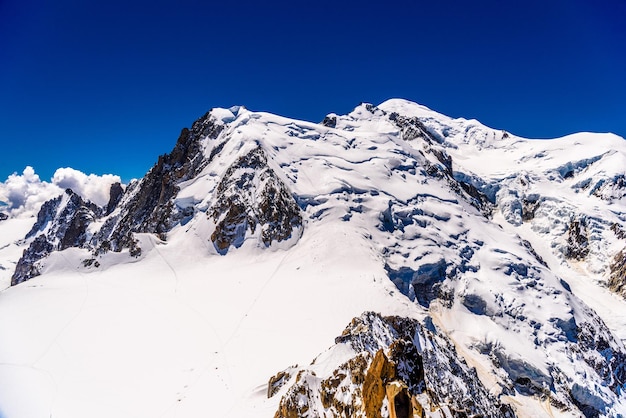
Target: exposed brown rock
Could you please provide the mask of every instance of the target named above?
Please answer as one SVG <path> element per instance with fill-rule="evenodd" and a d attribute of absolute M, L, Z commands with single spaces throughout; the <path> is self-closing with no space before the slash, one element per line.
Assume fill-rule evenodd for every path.
<path fill-rule="evenodd" d="M 335 341 L 336 344 L 344 344 L 354 350 L 356 355 L 326 375 L 318 377 L 312 370 L 302 369 L 281 398 L 276 417 L 297 416 L 361 418 L 382 417 L 398 418 L 426 416 L 426 411 L 442 411 L 440 416 L 448 418 L 464 417 L 515 418 L 514 410 L 489 393 L 479 380 L 475 370 L 467 365 L 457 354 L 452 343 L 439 333 L 431 322 L 425 326 L 415 319 L 395 316 L 384 317 L 372 312 L 366 312 L 352 321 Z M 426 341 L 425 348 L 418 348 L 416 341 Z"/>
<path fill-rule="evenodd" d="M 396 378 L 402 381 L 406 385 L 410 393 L 414 394 L 422 392 L 424 388 L 424 367 L 422 358 L 413 342 L 402 339 L 398 339 L 390 345 L 388 355 L 390 360 L 395 366 L 395 370 Z"/>
<path fill-rule="evenodd" d="M 363 385 L 366 375 L 366 368 L 370 357 L 364 354 L 360 354 L 355 357 L 348 362 L 348 366 L 350 371 L 351 383 L 358 385 Z"/>
<path fill-rule="evenodd" d="M 617 223 L 613 223 L 610 228 L 615 234 L 617 238 L 624 240 L 626 240 L 626 232 L 622 226 L 621 226 Z"/>
<path fill-rule="evenodd" d="M 279 404 L 279 408 L 275 414 L 275 418 L 298 418 L 306 416 L 310 409 L 308 402 L 313 396 L 313 394 L 310 388 L 307 384 L 299 383 L 297 384 L 297 388 L 295 388 L 297 396 L 295 397 L 283 398 Z M 301 381 L 300 376 L 296 380 Z"/>
<path fill-rule="evenodd" d="M 388 359 L 381 348 L 376 353 L 372 362 L 367 372 L 363 386 L 363 402 L 365 413 L 367 418 L 382 418 L 381 410 L 386 394 L 386 385 L 395 378 L 395 367 Z"/>
<path fill-rule="evenodd" d="M 421 405 L 409 394 L 407 386 L 403 382 L 395 381 L 386 385 L 386 394 L 389 405 L 389 414 L 390 418 L 412 418 L 415 416 L 421 416 L 422 410 Z"/>
<path fill-rule="evenodd" d="M 270 398 L 275 395 L 286 382 L 290 379 L 291 375 L 285 371 L 281 371 L 274 376 L 269 379 L 268 386 L 267 397 Z"/>

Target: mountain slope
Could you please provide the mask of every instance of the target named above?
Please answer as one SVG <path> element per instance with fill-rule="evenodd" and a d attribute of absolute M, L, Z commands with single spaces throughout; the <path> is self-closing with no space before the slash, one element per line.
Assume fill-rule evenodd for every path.
<path fill-rule="evenodd" d="M 626 303 L 623 298 L 626 208 L 624 176 L 625 141 L 612 135 L 583 134 L 547 141 L 528 140 L 483 126 L 479 122 L 448 118 L 414 103 L 394 99 L 377 106 L 363 104 L 347 115 L 328 115 L 321 125 L 238 108 L 212 110 L 182 132 L 173 152 L 163 156 L 143 179 L 113 191 L 105 209 L 81 200 L 67 211 L 72 192 L 43 206 L 35 226 L 19 245 L 26 249 L 14 272 L 13 287 L 0 293 L 0 334 L 7 343 L 0 351 L 0 379 L 12 389 L 0 393 L 0 413 L 20 417 L 26 407 L 14 400 L 28 392 L 40 400 L 31 412 L 59 416 L 253 415 L 258 416 L 401 416 L 411 410 L 426 416 L 482 415 L 487 416 L 613 416 L 626 413 L 626 400 L 622 394 L 626 378 Z"/>

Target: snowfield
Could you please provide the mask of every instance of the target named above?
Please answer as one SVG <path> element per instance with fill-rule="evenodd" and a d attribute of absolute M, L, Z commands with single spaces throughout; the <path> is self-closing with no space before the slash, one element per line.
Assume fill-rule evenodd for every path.
<path fill-rule="evenodd" d="M 0 298 L 0 332 L 4 342 L 0 348 L 2 385 L 0 404 L 4 416 L 113 416 L 207 416 L 239 416 L 244 410 L 255 416 L 264 414 L 254 411 L 261 407 L 271 416 L 276 405 L 265 405 L 267 379 L 288 364 L 307 362 L 334 340 L 335 335 L 355 316 L 368 309 L 406 315 L 415 310 L 386 278 L 377 259 L 363 257 L 362 248 L 352 248 L 351 230 L 339 230 L 331 234 L 307 234 L 291 252 L 279 249 L 265 253 L 237 250 L 225 257 L 207 254 L 206 245 L 193 231 L 179 228 L 166 244 L 147 236 L 142 238 L 146 255 L 139 260 L 88 270 L 75 268 L 88 255 L 81 250 L 66 250 L 47 261 L 50 272 L 3 292 Z"/>
<path fill-rule="evenodd" d="M 411 319 L 421 324 L 414 342 L 428 363 L 425 384 L 432 389 L 436 372 L 442 382 L 461 378 L 436 364 L 457 364 L 464 376 L 478 375 L 478 383 L 460 382 L 454 390 L 473 391 L 508 406 L 519 417 L 626 416 L 626 348 L 626 300 L 608 288 L 613 258 L 626 247 L 626 214 L 626 141 L 614 135 L 582 133 L 551 140 L 529 140 L 464 119 L 453 119 L 411 102 L 394 99 L 377 106 L 363 104 L 347 115 L 329 115 L 321 125 L 239 108 L 214 109 L 196 124 L 189 137 L 200 151 L 187 160 L 192 168 L 154 183 L 163 197 L 169 181 L 177 187 L 168 201 L 154 197 L 155 208 L 130 235 L 136 244 L 115 246 L 116 233 L 146 199 L 150 176 L 128 186 L 111 210 L 81 209 L 83 235 L 68 247 L 69 194 L 37 221 L 40 228 L 27 237 L 37 219 L 12 216 L 0 223 L 0 365 L 0 417 L 137 417 L 274 416 L 301 387 L 315 387 L 359 354 L 373 363 L 377 349 L 388 350 L 392 341 L 377 336 L 376 345 L 364 346 L 338 338 L 351 321 L 366 312 Z M 367 403 L 357 384 L 345 384 L 345 396 L 330 406 L 315 393 L 297 398 L 310 416 L 333 416 L 341 402 Z M 11 278 L 24 251 L 31 251 L 38 236 L 51 244 L 43 256 L 32 257 L 32 274 L 11 287 Z M 423 414 L 434 417 L 453 416 L 454 406 L 442 402 Z M 285 382 L 268 398 L 268 379 L 286 369 Z M 162 158 L 150 174 L 179 170 Z M 371 333 L 394 334 L 374 323 Z M 495 409 L 484 416 L 504 416 L 504 409 Z M 417 402 L 436 402 L 422 392 Z M 184 144 L 179 138 L 172 159 Z M 389 417 L 388 402 L 381 413 Z"/>

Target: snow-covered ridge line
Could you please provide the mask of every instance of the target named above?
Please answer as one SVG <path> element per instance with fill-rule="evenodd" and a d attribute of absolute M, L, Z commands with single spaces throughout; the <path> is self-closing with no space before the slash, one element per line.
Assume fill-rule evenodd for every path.
<path fill-rule="evenodd" d="M 182 132 L 172 152 L 162 156 L 142 180 L 112 188 L 106 202 L 95 206 L 71 191 L 43 206 L 35 227 L 24 228 L 22 240 L 0 249 L 1 274 L 17 265 L 12 288 L 0 293 L 0 299 L 19 301 L 34 293 L 44 313 L 57 304 L 43 295 L 55 285 L 60 293 L 84 295 L 69 322 L 50 322 L 59 334 L 50 341 L 38 327 L 31 332 L 35 354 L 24 358 L 60 379 L 55 409 L 84 411 L 69 396 L 83 376 L 78 363 L 58 353 L 74 352 L 88 326 L 104 326 L 112 284 L 143 299 L 158 316 L 160 302 L 176 312 L 171 328 L 183 330 L 184 346 L 163 353 L 166 358 L 183 350 L 188 355 L 184 371 L 158 372 L 176 387 L 156 381 L 146 385 L 145 397 L 123 401 L 122 415 L 178 414 L 182 416 L 206 415 L 207 408 L 221 416 L 289 414 L 301 391 L 307 391 L 308 415 L 380 413 L 397 415 L 408 403 L 430 416 L 451 416 L 462 411 L 493 415 L 614 416 L 625 413 L 626 313 L 623 293 L 626 234 L 625 140 L 609 135 L 575 135 L 548 141 L 528 140 L 463 119 L 452 119 L 417 104 L 394 99 L 377 106 L 363 104 L 347 115 L 329 114 L 319 125 L 237 107 L 211 110 Z M 13 343 L 0 351 L 0 379 L 11 375 L 1 364 L 16 364 L 26 338 L 14 333 L 28 317 L 20 317 L 20 303 L 0 303 L 0 318 L 13 318 L 16 323 L 0 319 L 0 336 Z M 364 351 L 338 342 L 329 355 L 317 356 L 352 318 L 356 327 L 347 333 L 364 342 L 390 332 L 395 338 Z M 396 392 L 367 399 L 365 385 L 357 376 L 371 374 L 370 382 Z M 156 326 L 136 310 L 135 301 L 123 294 L 118 309 Z M 114 371 L 124 372 L 92 349 L 80 352 L 85 361 L 103 361 Z M 141 380 L 140 375 L 125 376 L 126 383 L 105 372 L 112 386 L 126 387 Z M 171 404 L 145 405 L 154 392 L 164 393 Z M 430 368 L 425 380 L 411 378 L 419 375 L 418 358 Z M 85 399 L 95 399 L 95 383 L 87 377 Z M 451 401 L 469 389 L 476 403 Z M 291 363 L 307 364 L 314 357 L 316 365 L 290 368 L 266 382 Z M 166 349 L 131 340 L 146 351 Z M 397 331 L 400 322 L 420 332 Z M 12 217 L 0 223 L 0 229 L 16 224 Z M 131 326 L 121 324 L 112 341 Z M 77 380 L 58 377 L 68 369 Z M 454 380 L 450 386 L 436 384 L 437 379 Z M 373 371 L 380 367 L 391 372 L 387 377 Z M 188 352 L 196 343 L 204 348 L 197 353 Z M 253 367 L 246 358 L 265 359 Z M 416 387 L 425 381 L 428 393 Z M 18 263 L 17 250 L 26 250 Z M 95 324 L 87 320 L 96 311 Z"/>

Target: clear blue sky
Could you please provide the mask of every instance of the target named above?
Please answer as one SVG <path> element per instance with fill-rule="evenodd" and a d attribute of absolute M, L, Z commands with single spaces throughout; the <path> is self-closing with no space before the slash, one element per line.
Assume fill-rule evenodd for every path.
<path fill-rule="evenodd" d="M 487 125 L 529 137 L 554 137 L 578 131 L 613 132 L 626 137 L 626 4 L 625 0 L 433 1 L 326 1 L 256 2 L 245 1 L 0 0 L 0 179 L 31 164 L 45 180 L 60 166 L 69 166 L 88 173 L 115 173 L 126 179 L 142 176 L 162 153 L 171 151 L 180 131 L 212 107 L 242 104 L 250 108 L 318 122 L 329 112 L 346 113 L 361 102 L 378 103 L 392 97 L 407 98 L 454 117 L 477 118 Z"/>

